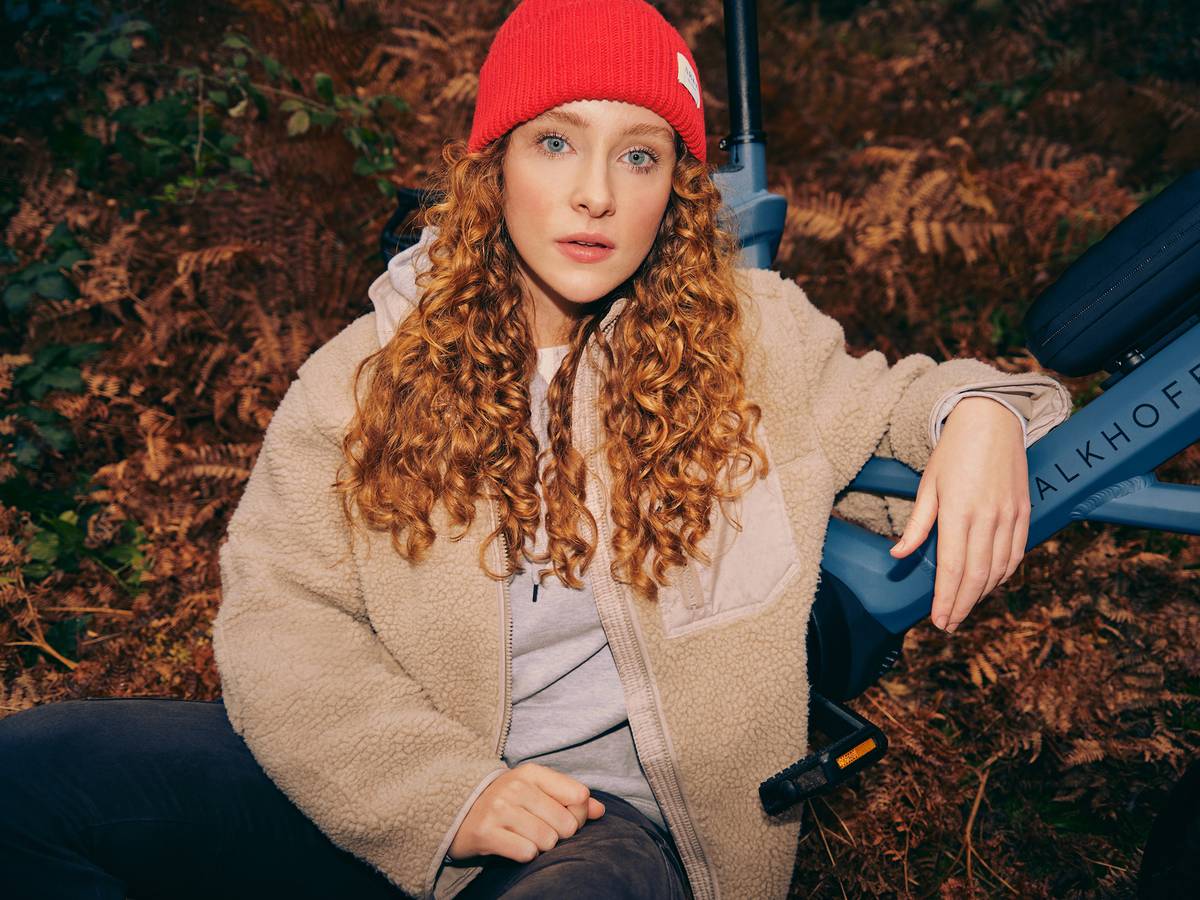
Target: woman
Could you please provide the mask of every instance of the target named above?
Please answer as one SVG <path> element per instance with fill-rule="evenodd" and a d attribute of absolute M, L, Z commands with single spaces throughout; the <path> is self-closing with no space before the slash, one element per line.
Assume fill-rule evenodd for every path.
<path fill-rule="evenodd" d="M 940 524 L 934 622 L 949 632 L 1020 563 L 1029 519 L 1025 447 L 1070 414 L 1070 395 L 1048 376 L 1007 375 L 979 361 L 847 355 L 840 327 L 776 272 L 736 269 L 737 243 L 719 224 L 720 198 L 707 171 L 702 97 L 691 53 L 677 32 L 643 0 L 526 0 L 501 27 L 483 66 L 469 146 L 448 149 L 444 201 L 432 209 L 420 243 L 394 259 L 369 291 L 375 307 L 310 356 L 280 404 L 220 552 L 224 598 L 213 629 L 224 704 L 139 700 L 53 704 L 0 722 L 0 771 L 22 773 L 0 833 L 0 857 L 29 896 L 288 895 L 407 896 L 785 897 L 800 829 L 797 815 L 766 816 L 757 798 L 758 783 L 802 755 L 807 739 L 806 627 L 826 525 L 833 506 L 893 534 L 886 501 L 841 493 L 870 455 L 892 455 L 925 474 L 896 556 L 909 554 Z"/>

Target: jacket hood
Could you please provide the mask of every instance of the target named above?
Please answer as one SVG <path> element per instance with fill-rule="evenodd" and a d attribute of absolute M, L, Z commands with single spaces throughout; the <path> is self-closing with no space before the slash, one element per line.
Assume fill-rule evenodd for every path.
<path fill-rule="evenodd" d="M 425 225 L 417 243 L 396 254 L 389 260 L 386 271 L 376 278 L 368 290 L 376 315 L 376 326 L 381 347 L 386 345 L 399 324 L 416 305 L 420 293 L 416 283 L 417 276 L 431 267 L 427 249 L 437 234 L 437 227 Z"/>

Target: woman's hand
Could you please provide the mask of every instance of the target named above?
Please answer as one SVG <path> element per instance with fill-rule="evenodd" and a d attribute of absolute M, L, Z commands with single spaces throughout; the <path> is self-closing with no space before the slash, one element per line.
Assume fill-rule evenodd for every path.
<path fill-rule="evenodd" d="M 485 854 L 499 855 L 522 863 L 532 861 L 539 852 L 551 849 L 560 839 L 573 835 L 588 820 L 600 817 L 605 811 L 603 804 L 591 796 L 588 787 L 574 778 L 536 763 L 523 763 L 497 777 L 477 798 L 461 824 L 450 847 L 449 856 L 454 860 Z"/>
<path fill-rule="evenodd" d="M 959 400 L 946 420 L 919 484 L 914 507 L 902 536 L 890 553 L 901 559 L 922 544 L 936 521 L 938 527 L 935 588 L 931 614 L 934 624 L 952 634 L 977 602 L 1012 575 L 1023 557 L 1028 535 L 1030 512 L 1027 458 L 1020 421 L 1003 404 L 985 397 L 967 397 Z"/>

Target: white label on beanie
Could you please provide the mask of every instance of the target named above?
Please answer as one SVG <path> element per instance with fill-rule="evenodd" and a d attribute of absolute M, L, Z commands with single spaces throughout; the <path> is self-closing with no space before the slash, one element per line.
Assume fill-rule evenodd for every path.
<path fill-rule="evenodd" d="M 697 77 L 691 65 L 682 52 L 677 52 L 678 74 L 678 81 L 689 91 L 695 102 L 698 109 L 701 105 L 700 94 Z"/>

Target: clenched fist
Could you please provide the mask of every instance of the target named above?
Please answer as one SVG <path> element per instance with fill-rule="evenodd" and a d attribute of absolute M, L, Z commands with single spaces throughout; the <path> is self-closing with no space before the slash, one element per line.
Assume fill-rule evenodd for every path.
<path fill-rule="evenodd" d="M 603 804 L 591 796 L 588 787 L 574 778 L 536 763 L 523 763 L 499 776 L 480 794 L 465 817 L 450 847 L 449 856 L 454 860 L 485 854 L 494 854 L 520 862 L 530 862 L 540 852 L 551 849 L 561 839 L 573 835 L 586 821 L 600 817 L 605 811 Z"/>

